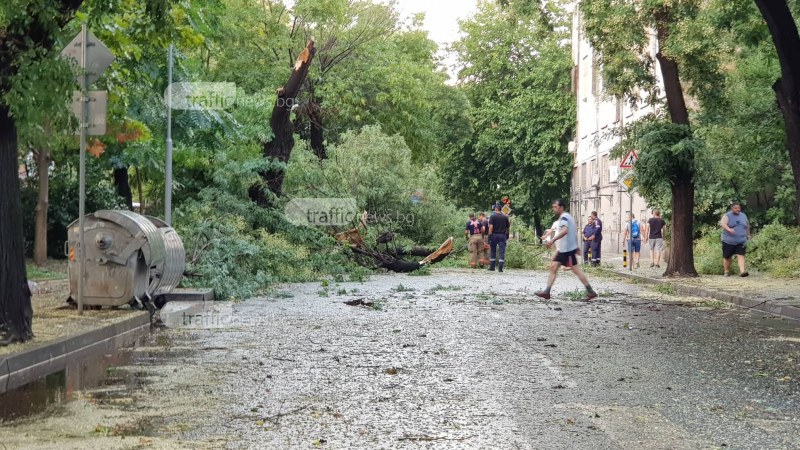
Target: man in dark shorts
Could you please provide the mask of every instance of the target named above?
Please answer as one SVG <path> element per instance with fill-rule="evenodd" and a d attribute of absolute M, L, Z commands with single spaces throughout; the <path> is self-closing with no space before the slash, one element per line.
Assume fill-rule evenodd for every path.
<path fill-rule="evenodd" d="M 648 221 L 645 233 L 645 242 L 649 243 L 650 251 L 650 256 L 651 262 L 650 267 L 660 268 L 660 261 L 664 246 L 664 240 L 663 231 L 666 226 L 666 222 L 662 219 L 660 210 L 656 208 L 653 211 L 653 216 Z"/>
<path fill-rule="evenodd" d="M 746 242 L 751 238 L 749 221 L 745 213 L 742 212 L 741 204 L 738 202 L 733 202 L 731 206 L 731 210 L 724 215 L 720 223 L 722 228 L 722 247 L 724 275 L 729 277 L 730 273 L 730 267 L 733 255 L 737 255 L 740 277 L 747 277 L 749 274 L 745 269 Z"/>
<path fill-rule="evenodd" d="M 489 219 L 489 239 L 490 249 L 489 270 L 494 272 L 496 263 L 499 272 L 503 272 L 506 247 L 506 243 L 510 232 L 510 219 L 501 211 L 502 205 L 499 203 L 494 206 L 494 212 Z M 499 255 L 497 251 L 499 247 Z"/>
<path fill-rule="evenodd" d="M 556 242 L 557 251 L 550 266 L 547 286 L 544 290 L 536 292 L 535 295 L 544 299 L 552 298 L 550 292 L 557 276 L 558 270 L 560 266 L 570 267 L 586 288 L 587 292 L 587 301 L 597 297 L 597 294 L 592 288 L 586 276 L 578 264 L 577 256 L 581 256 L 581 251 L 578 244 L 578 238 L 576 225 L 574 220 L 570 214 L 565 211 L 565 204 L 562 199 L 553 200 L 552 209 L 555 214 L 559 216 L 559 230 L 552 239 L 545 244 L 549 248 Z"/>

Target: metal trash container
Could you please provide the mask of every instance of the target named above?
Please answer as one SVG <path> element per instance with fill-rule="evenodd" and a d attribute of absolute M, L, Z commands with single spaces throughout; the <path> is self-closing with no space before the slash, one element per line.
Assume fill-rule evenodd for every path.
<path fill-rule="evenodd" d="M 86 266 L 86 276 L 84 286 L 84 305 L 95 306 L 118 306 L 126 304 L 151 309 L 153 304 L 158 304 L 157 298 L 171 291 L 180 283 L 185 267 L 185 253 L 182 241 L 174 229 L 158 218 L 145 216 L 129 211 L 102 210 L 86 216 L 85 222 Z M 79 244 L 79 224 L 76 219 L 68 228 L 67 254 L 69 258 L 70 301 L 77 301 L 78 293 L 79 264 L 77 260 Z"/>

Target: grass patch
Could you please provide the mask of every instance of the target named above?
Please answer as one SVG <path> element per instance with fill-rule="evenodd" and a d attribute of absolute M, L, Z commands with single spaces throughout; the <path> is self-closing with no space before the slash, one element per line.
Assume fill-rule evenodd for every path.
<path fill-rule="evenodd" d="M 397 293 L 406 292 L 413 292 L 414 288 L 404 286 L 403 284 L 399 284 L 394 288 L 391 290 L 394 292 L 399 292 Z"/>
<path fill-rule="evenodd" d="M 574 301 L 582 301 L 586 299 L 587 295 L 585 290 L 581 289 L 575 289 L 575 290 L 564 292 L 564 296 L 569 300 Z"/>
<path fill-rule="evenodd" d="M 321 297 L 329 297 L 329 290 L 328 288 L 324 288 L 317 291 L 318 296 Z"/>
<path fill-rule="evenodd" d="M 409 273 L 408 275 L 411 276 L 427 276 L 432 274 L 431 269 L 429 265 L 426 265 L 422 266 L 418 269 Z"/>
<path fill-rule="evenodd" d="M 678 293 L 676 288 L 674 285 L 667 283 L 659 283 L 661 284 L 656 284 L 653 288 L 654 291 L 664 294 L 669 295 L 675 295 Z"/>
<path fill-rule="evenodd" d="M 40 268 L 30 263 L 26 265 L 27 277 L 29 280 L 36 281 L 48 280 L 63 279 L 67 277 L 67 274 L 64 272 L 47 268 Z"/>
<path fill-rule="evenodd" d="M 283 290 L 276 292 L 272 294 L 272 297 L 279 298 L 293 298 L 294 296 L 291 292 Z"/>
<path fill-rule="evenodd" d="M 348 293 L 347 289 L 343 288 L 342 288 L 337 291 L 337 295 L 347 295 Z"/>
<path fill-rule="evenodd" d="M 436 286 L 432 287 L 429 291 L 433 293 L 433 292 L 444 291 L 459 291 L 463 289 L 465 287 L 456 285 L 450 285 L 446 286 L 441 284 L 437 284 Z"/>

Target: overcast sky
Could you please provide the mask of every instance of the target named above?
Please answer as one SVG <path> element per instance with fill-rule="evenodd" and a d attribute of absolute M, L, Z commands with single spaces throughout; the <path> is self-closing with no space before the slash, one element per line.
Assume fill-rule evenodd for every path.
<path fill-rule="evenodd" d="M 459 31 L 458 20 L 467 18 L 477 11 L 477 0 L 397 0 L 397 5 L 403 16 L 407 17 L 420 12 L 425 13 L 424 29 L 428 31 L 430 38 L 440 44 L 441 49 L 459 38 Z M 450 66 L 456 61 L 451 56 L 446 58 L 445 65 Z M 449 66 L 448 71 L 452 73 Z"/>

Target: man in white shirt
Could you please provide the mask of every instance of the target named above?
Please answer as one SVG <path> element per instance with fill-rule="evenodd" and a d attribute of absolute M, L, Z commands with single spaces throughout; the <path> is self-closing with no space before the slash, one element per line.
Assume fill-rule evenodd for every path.
<path fill-rule="evenodd" d="M 544 299 L 551 299 L 550 291 L 555 281 L 559 267 L 563 265 L 568 268 L 572 268 L 572 270 L 587 289 L 587 301 L 597 297 L 597 293 L 592 288 L 589 283 L 588 279 L 578 264 L 577 257 L 581 255 L 581 251 L 579 247 L 577 229 L 575 222 L 571 215 L 565 211 L 565 204 L 563 200 L 558 199 L 553 201 L 552 206 L 553 213 L 559 217 L 558 225 L 559 231 L 545 244 L 549 249 L 555 242 L 557 251 L 551 263 L 549 273 L 547 286 L 544 290 L 536 292 L 535 295 Z"/>

